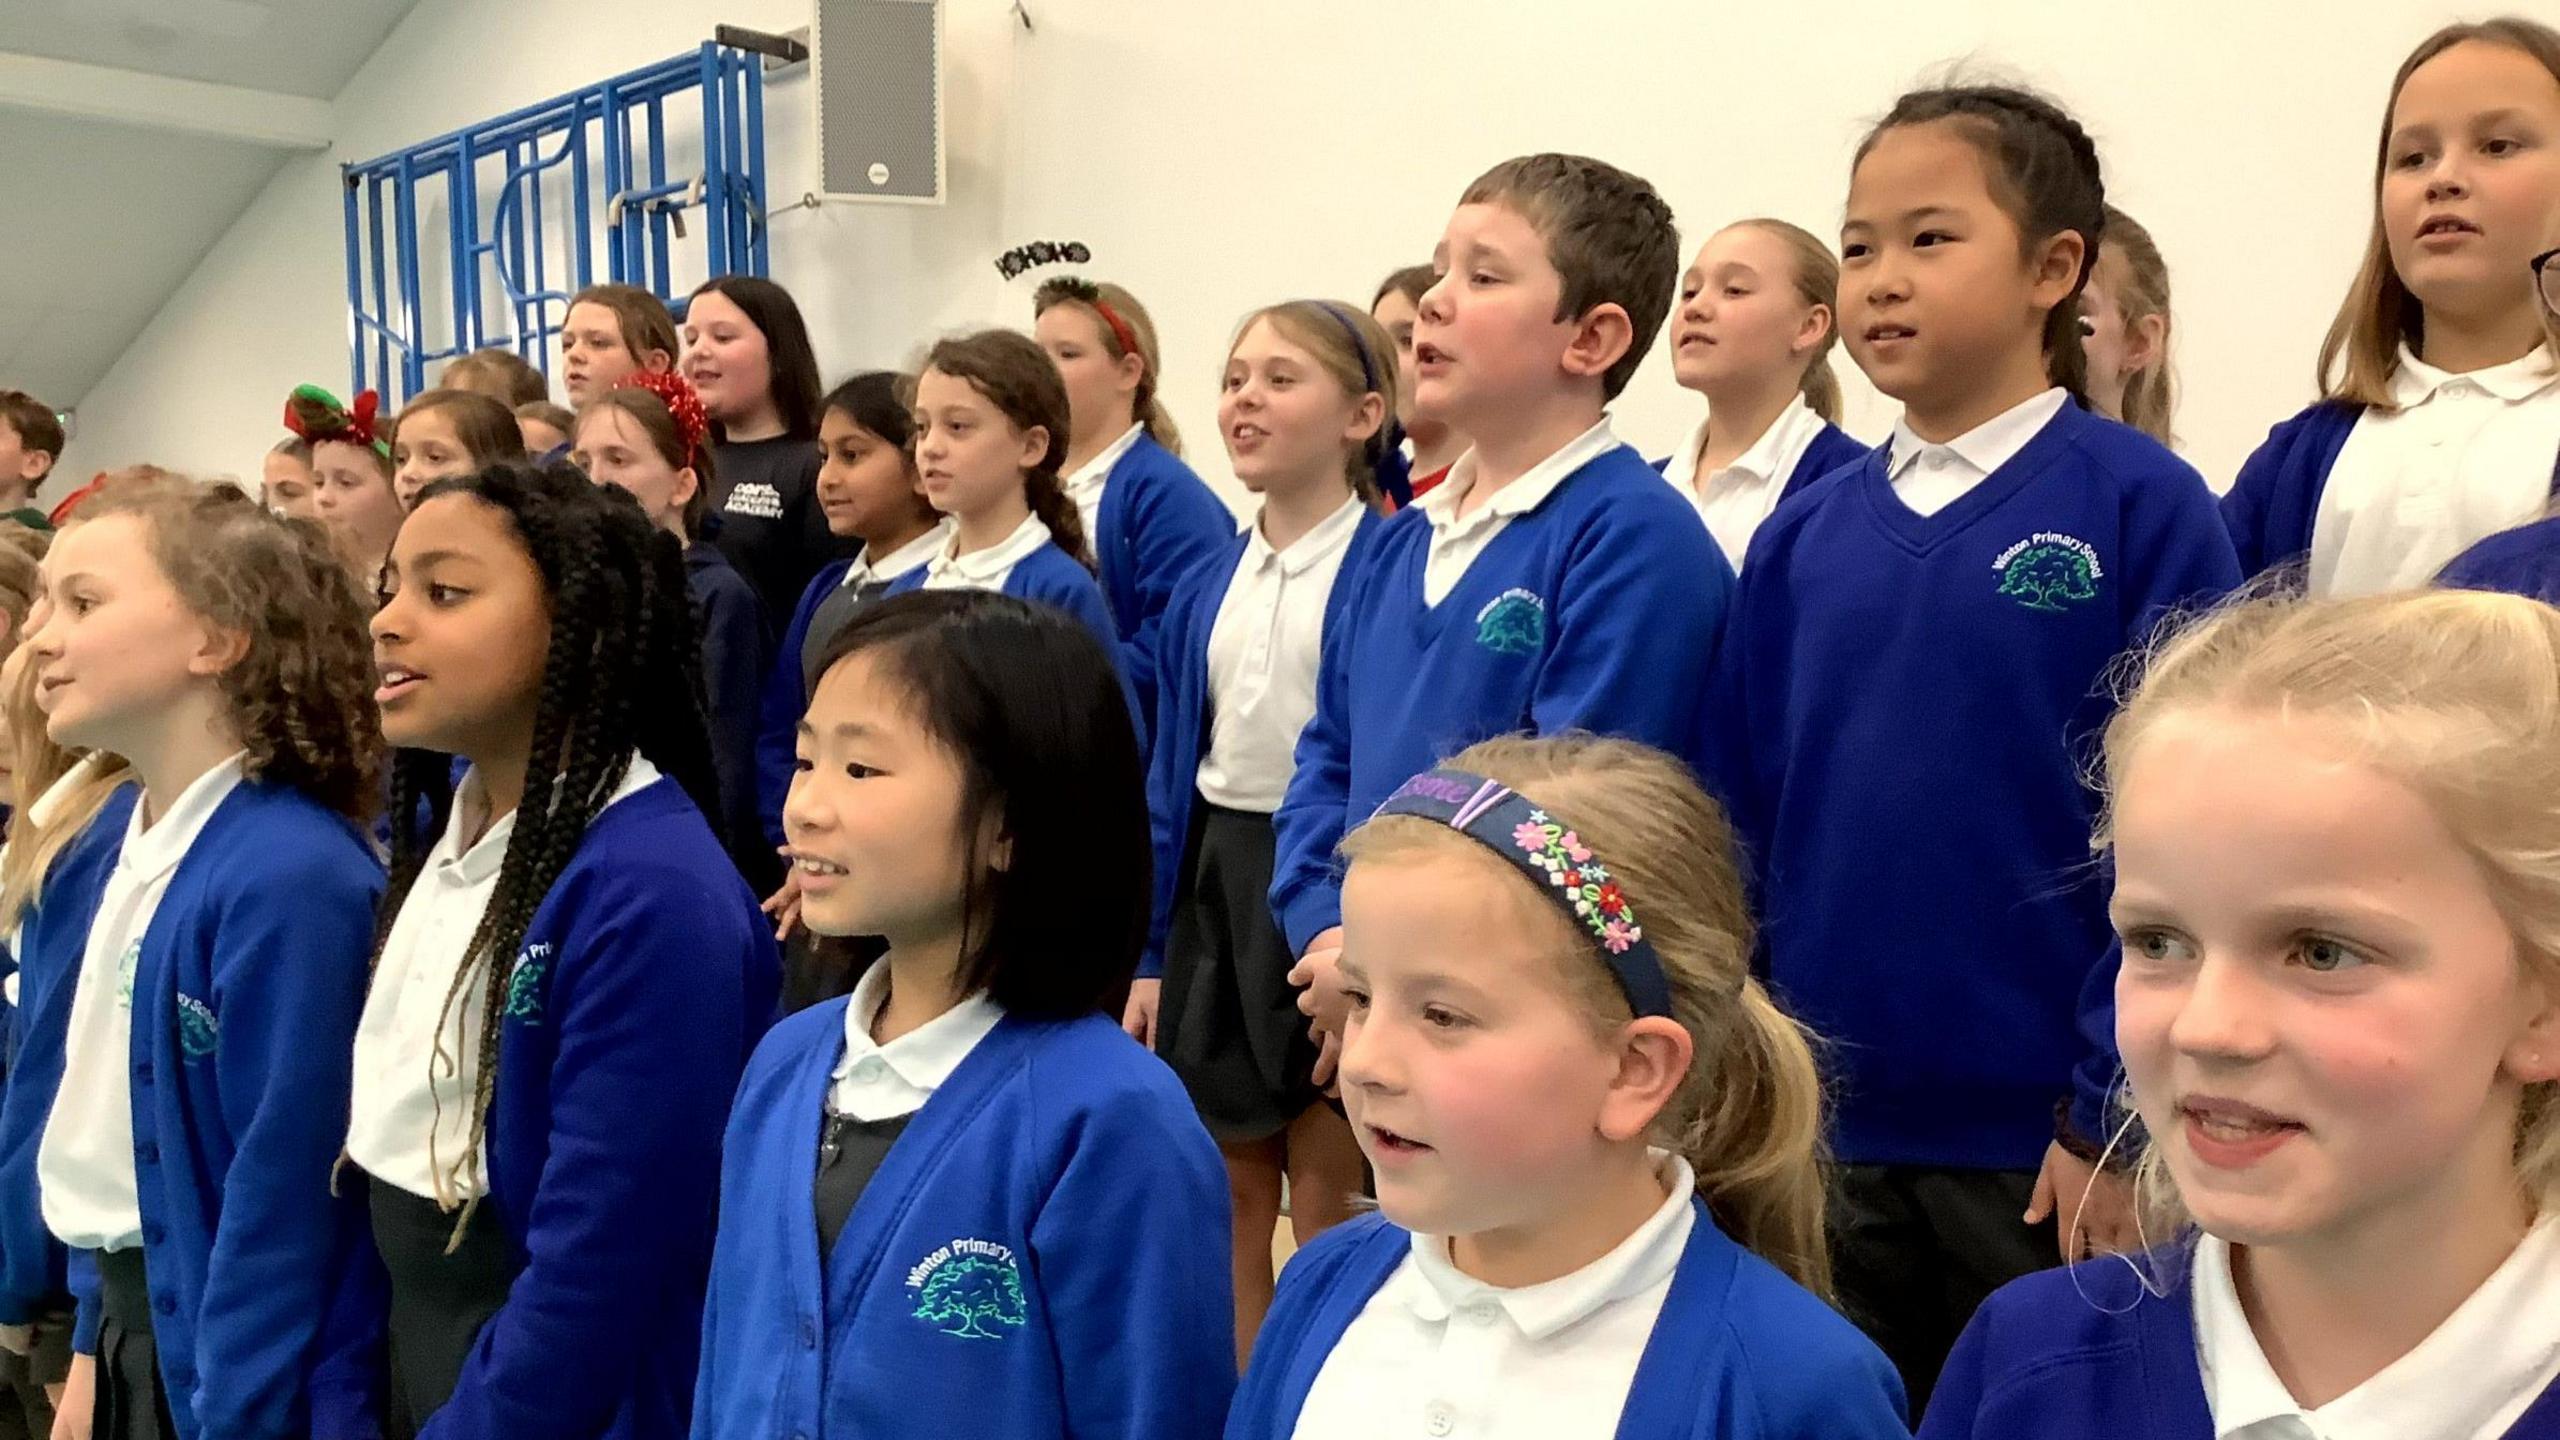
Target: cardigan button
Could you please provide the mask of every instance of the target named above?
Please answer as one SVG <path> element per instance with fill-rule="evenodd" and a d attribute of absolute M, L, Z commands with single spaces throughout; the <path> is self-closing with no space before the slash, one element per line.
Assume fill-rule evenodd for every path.
<path fill-rule="evenodd" d="M 137 1063 L 133 1068 L 133 1079 L 136 1084 L 147 1086 L 151 1084 L 153 1079 L 152 1066 L 147 1061 Z"/>
<path fill-rule="evenodd" d="M 176 1301 L 169 1294 L 161 1293 L 153 1297 L 153 1307 L 157 1313 L 165 1317 L 175 1315 L 177 1308 Z"/>
<path fill-rule="evenodd" d="M 155 1143 L 146 1142 L 137 1146 L 135 1152 L 137 1160 L 143 1163 L 156 1165 L 159 1161 L 160 1153 Z"/>
<path fill-rule="evenodd" d="M 146 1246 L 155 1246 L 163 1243 L 166 1235 L 165 1227 L 151 1222 L 143 1227 L 142 1235 Z"/>
<path fill-rule="evenodd" d="M 818 1342 L 818 1331 L 814 1321 L 805 1316 L 800 1320 L 800 1340 L 804 1349 L 815 1349 Z"/>

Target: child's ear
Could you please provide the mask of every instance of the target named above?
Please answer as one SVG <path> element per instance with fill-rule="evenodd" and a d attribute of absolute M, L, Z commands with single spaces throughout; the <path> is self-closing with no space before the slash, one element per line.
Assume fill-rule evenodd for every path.
<path fill-rule="evenodd" d="M 693 467 L 687 466 L 676 471 L 671 496 L 672 505 L 680 512 L 687 506 L 699 488 L 699 478 Z"/>
<path fill-rule="evenodd" d="M 1386 408 L 1382 396 L 1373 391 L 1364 393 L 1356 405 L 1343 433 L 1344 442 L 1352 444 L 1364 443 L 1377 434 L 1386 419 Z"/>
<path fill-rule="evenodd" d="M 2125 328 L 2122 370 L 2128 374 L 2152 368 L 2160 359 L 2166 346 L 2167 316 L 2151 313 Z"/>
<path fill-rule="evenodd" d="M 653 373 L 670 373 L 675 369 L 676 357 L 664 350 L 652 348 L 642 363 L 643 369 Z"/>
<path fill-rule="evenodd" d="M 1144 356 L 1134 350 L 1120 356 L 1114 364 L 1115 389 L 1121 393 L 1133 396 L 1144 381 L 1146 368 Z"/>
<path fill-rule="evenodd" d="M 1035 425 L 1021 429 L 1021 452 L 1017 461 L 1019 468 L 1025 471 L 1036 470 L 1047 455 L 1051 442 L 1050 431 L 1044 426 Z"/>
<path fill-rule="evenodd" d="M 1599 378 L 1628 353 L 1633 343 L 1632 321 L 1626 309 L 1614 302 L 1605 302 L 1584 313 L 1574 324 L 1574 330 L 1563 358 L 1563 367 L 1568 373 L 1581 378 Z"/>
<path fill-rule="evenodd" d="M 1618 1033 L 1618 1064 L 1596 1125 L 1603 1138 L 1621 1142 L 1636 1140 L 1646 1135 L 1687 1074 L 1694 1057 L 1694 1041 L 1686 1028 L 1669 1017 L 1651 1016 L 1634 1019 Z"/>
<path fill-rule="evenodd" d="M 2046 238 L 2031 253 L 2029 272 L 2032 278 L 2032 296 L 2037 309 L 2048 310 L 2065 303 L 2081 285 L 2081 271 L 2089 250 L 2086 237 L 2074 230 L 2066 229 Z"/>
<path fill-rule="evenodd" d="M 47 451 L 36 450 L 26 452 L 22 459 L 22 476 L 31 487 L 40 485 L 54 467 L 57 457 Z"/>
<path fill-rule="evenodd" d="M 2528 1085 L 2560 1081 L 2560 995 L 2549 983 L 2537 982 L 2528 987 L 2529 1003 L 2539 1007 L 2517 1038 L 2507 1047 L 2504 1069 L 2519 1082 Z"/>
<path fill-rule="evenodd" d="M 1817 304 L 1810 307 L 1800 324 L 1791 346 L 1791 352 L 1798 357 L 1807 354 L 1820 344 L 1832 330 L 1835 323 L 1832 307 L 1825 304 Z"/>
<path fill-rule="evenodd" d="M 208 678 L 221 675 L 244 658 L 249 647 L 249 634 L 243 630 L 204 623 L 199 644 L 194 654 L 189 657 L 189 674 Z"/>

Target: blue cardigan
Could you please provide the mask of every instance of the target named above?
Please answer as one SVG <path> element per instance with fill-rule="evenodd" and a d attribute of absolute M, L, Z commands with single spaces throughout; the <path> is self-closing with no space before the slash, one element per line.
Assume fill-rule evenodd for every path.
<path fill-rule="evenodd" d="M 1367 563 L 1336 585 L 1341 618 L 1323 650 L 1315 716 L 1301 735 L 1288 794 L 1275 818 L 1277 851 L 1271 901 L 1294 954 L 1340 919 L 1336 845 L 1403 781 L 1477 740 L 1517 730 L 1543 735 L 1578 729 L 1632 738 L 1678 754 L 1687 752 L 1734 574 L 1693 509 L 1631 449 L 1620 446 L 1590 460 L 1528 512 L 1511 519 L 1437 605 L 1423 602 L 1423 579 L 1433 529 L 1422 505 L 1400 512 L 1381 527 Z"/>
<path fill-rule="evenodd" d="M 1001 592 L 1015 598 L 1040 602 L 1062 611 L 1085 626 L 1099 640 L 1118 671 L 1134 730 L 1144 742 L 1146 712 L 1140 708 L 1129 670 L 1131 652 L 1118 643 L 1108 605 L 1094 575 L 1052 540 L 1016 564 L 1008 574 Z M 883 598 L 922 590 L 929 567 L 919 566 L 894 580 Z"/>
<path fill-rule="evenodd" d="M 1799 459 L 1798 464 L 1781 489 L 1780 503 L 1800 492 L 1811 483 L 1834 470 L 1858 463 L 1874 449 L 1830 422 L 1825 422 Z M 1668 474 L 1668 466 L 1680 456 L 1674 454 L 1650 462 L 1657 472 Z"/>
<path fill-rule="evenodd" d="M 825 1263 L 819 1257 L 812 1195 L 822 1107 L 843 1048 L 848 998 L 836 998 L 782 1021 L 750 1064 L 730 1125 L 721 1180 L 721 1227 L 701 1340 L 695 1440 L 765 1440 L 769 1437 L 971 1437 L 975 1440 L 1192 1440 L 1215 1433 L 1234 1385 L 1229 1202 L 1222 1162 L 1174 1075 L 1105 1018 L 1001 1020 L 915 1115 L 863 1192 Z"/>
<path fill-rule="evenodd" d="M 1886 1358 L 1847 1321 L 1765 1261 L 1722 1234 L 1701 1202 L 1692 1200 L 1694 1224 L 1614 1432 L 1620 1440 L 1907 1440 L 1904 1387 Z M 1373 1212 L 1327 1231 L 1290 1259 L 1229 1418 L 1225 1440 L 1290 1440 L 1317 1376 L 1347 1328 L 1410 1253 L 1411 1236 Z"/>
<path fill-rule="evenodd" d="M 2026 1276 L 1996 1291 L 1969 1322 L 1937 1382 L 1919 1440 L 2108 1440 L 2137 1435 L 2149 1440 L 2212 1440 L 2215 1430 L 2202 1380 L 2188 1282 L 2192 1249 L 2175 1245 L 2140 1261 L 2169 1294 L 2164 1298 L 2141 1285 L 2124 1259 L 2106 1258 Z M 2560 1384 L 2553 1385 L 2506 1434 L 2503 1440 L 2560 1440 Z"/>
<path fill-rule="evenodd" d="M 663 778 L 601 811 L 533 916 L 511 969 L 487 1146 L 489 1190 L 520 1268 L 504 1304 L 480 1332 L 449 1401 L 424 1422 L 420 1440 L 511 1440 L 533 1436 L 660 1440 L 686 1432 L 703 1287 L 713 1235 L 720 1134 L 743 1062 L 774 1016 L 780 967 L 770 930 L 700 813 L 676 782 Z"/>
<path fill-rule="evenodd" d="M 1198 795 L 1197 774 L 1209 738 L 1212 715 L 1208 661 L 1209 637 L 1219 608 L 1250 543 L 1250 534 L 1239 532 L 1222 558 L 1192 572 L 1167 606 L 1158 635 L 1157 700 L 1147 781 L 1153 844 L 1153 903 L 1149 936 L 1137 973 L 1142 978 L 1161 977 L 1166 943 Z M 1341 602 L 1372 551 L 1386 518 L 1372 511 L 1359 518 L 1324 606 L 1322 631 L 1329 646 L 1342 620 Z"/>
<path fill-rule="evenodd" d="M 48 1312 L 67 1308 L 66 1253 L 45 1224 L 40 1209 L 37 1164 L 41 1137 L 64 1070 L 68 1024 L 87 936 L 105 882 L 119 857 L 138 789 L 129 783 L 113 792 L 93 821 L 60 851 L 36 901 L 26 910 L 18 956 L 19 995 L 8 1028 L 9 1065 L 5 1091 L 0 1093 L 0 1325 L 26 1325 Z"/>
<path fill-rule="evenodd" d="M 219 804 L 178 866 L 141 943 L 134 978 L 130 1059 L 136 1175 L 160 1369 L 178 1435 L 187 1440 L 294 1440 L 373 1434 L 381 1335 L 381 1292 L 360 1199 L 332 1193 L 332 1174 L 347 1132 L 353 1044 L 383 872 L 366 838 L 349 822 L 288 787 L 245 780 Z M 94 1297 L 83 1296 L 80 1339 L 93 1351 L 98 1319 Z"/>
<path fill-rule="evenodd" d="M 797 727 L 805 712 L 809 697 L 801 659 L 816 611 L 826 598 L 839 587 L 855 562 L 847 558 L 826 564 L 814 577 L 797 604 L 770 665 L 761 696 L 755 746 L 755 771 L 758 817 L 767 841 L 778 847 L 785 841 L 781 818 L 795 764 Z"/>
<path fill-rule="evenodd" d="M 1097 513 L 1091 543 L 1135 703 L 1133 714 L 1142 728 L 1152 714 L 1157 658 L 1156 631 L 1175 591 L 1191 571 L 1212 559 L 1239 530 L 1235 516 L 1186 463 L 1142 431 L 1109 473 Z"/>
<path fill-rule="evenodd" d="M 2483 538 L 2446 566 L 2437 583 L 2457 588 L 2503 592 L 2531 597 L 2560 606 L 2560 516 L 2552 516 Z"/>

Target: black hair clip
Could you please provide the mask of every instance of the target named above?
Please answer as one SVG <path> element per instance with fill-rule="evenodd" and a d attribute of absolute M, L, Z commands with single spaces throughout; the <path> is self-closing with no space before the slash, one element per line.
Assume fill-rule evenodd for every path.
<path fill-rule="evenodd" d="M 1085 264 L 1091 261 L 1091 252 L 1084 243 L 1035 241 L 1007 251 L 998 257 L 994 263 L 1004 279 L 1011 280 L 1032 269 L 1055 264 Z"/>

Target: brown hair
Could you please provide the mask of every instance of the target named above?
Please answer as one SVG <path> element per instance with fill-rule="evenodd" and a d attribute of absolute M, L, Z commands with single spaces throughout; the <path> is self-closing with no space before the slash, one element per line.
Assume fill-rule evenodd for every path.
<path fill-rule="evenodd" d="M 1433 267 L 1427 263 L 1400 268 L 1389 275 L 1378 286 L 1371 303 L 1372 310 L 1391 293 L 1400 295 L 1418 308 L 1422 297 L 1436 281 L 1437 276 Z"/>
<path fill-rule="evenodd" d="M 1656 1142 L 1681 1153 L 1695 1169 L 1699 1191 L 1723 1231 L 1819 1296 L 1830 1296 L 1830 1265 L 1824 1230 L 1823 1090 L 1809 1035 L 1779 1009 L 1750 970 L 1754 931 L 1739 869 L 1739 847 L 1725 815 L 1678 760 L 1636 742 L 1577 733 L 1546 737 L 1503 736 L 1470 746 L 1445 763 L 1495 780 L 1530 798 L 1606 857 L 1663 964 L 1676 1017 L 1696 1046 L 1689 1071 L 1655 1122 Z M 1476 842 L 1428 820 L 1392 815 L 1360 826 L 1341 845 L 1348 861 L 1375 861 L 1422 845 L 1476 850 Z M 1624 993 L 1590 944 L 1578 944 L 1570 982 L 1596 1032 L 1608 1036 L 1633 1018 Z"/>
<path fill-rule="evenodd" d="M 6 424 L 16 433 L 24 448 L 45 454 L 57 462 L 66 442 L 66 435 L 58 418 L 50 407 L 24 392 L 12 389 L 0 389 L 0 424 Z M 30 489 L 31 494 L 41 487 L 42 477 Z"/>
<path fill-rule="evenodd" d="M 123 514 L 142 519 L 152 556 L 186 606 L 207 622 L 246 637 L 245 652 L 218 677 L 225 706 L 244 746 L 246 777 L 293 788 L 353 821 L 367 822 L 380 807 L 385 751 L 372 698 L 375 676 L 368 622 L 371 610 L 318 524 L 275 517 L 239 491 L 222 486 L 139 484 L 103 491 L 81 507 L 80 524 Z"/>
<path fill-rule="evenodd" d="M 542 374 L 514 351 L 492 347 L 476 350 L 451 362 L 440 376 L 439 388 L 467 390 L 487 396 L 508 407 L 548 398 L 548 386 Z"/>
<path fill-rule="evenodd" d="M 573 435 L 575 415 L 567 408 L 547 400 L 527 403 L 514 408 L 514 417 L 518 422 L 530 421 L 547 425 L 566 436 Z"/>
<path fill-rule="evenodd" d="M 1091 571 L 1096 565 L 1076 504 L 1065 494 L 1059 472 L 1068 442 L 1070 419 L 1065 386 L 1053 362 L 1037 342 L 1015 330 L 989 329 L 936 342 L 922 368 L 967 381 L 1019 431 L 1042 428 L 1049 439 L 1039 464 L 1024 473 L 1026 502 L 1047 528 L 1056 544 Z"/>
<path fill-rule="evenodd" d="M 2172 333 L 2170 277 L 2165 261 L 2148 229 L 2112 204 L 2106 208 L 2105 246 L 2100 263 L 2110 256 L 2121 260 L 2121 281 L 2114 296 L 2121 323 L 2128 327 L 2156 314 L 2162 321 L 2161 349 L 2153 362 L 2126 378 L 2121 420 L 2166 445 L 2175 444 L 2173 423 L 2176 400 L 2176 379 L 2168 348 Z M 2084 290 L 2082 305 L 2090 303 Z"/>
<path fill-rule="evenodd" d="M 398 429 L 417 416 L 438 411 L 446 412 L 458 440 L 477 469 L 504 459 L 525 459 L 526 451 L 514 415 L 506 406 L 480 392 L 440 387 L 422 393 L 401 410 L 391 433 L 396 446 Z"/>
<path fill-rule="evenodd" d="M 621 339 L 634 361 L 646 369 L 649 350 L 663 351 L 672 367 L 682 350 L 673 318 L 664 303 L 650 291 L 626 284 L 608 283 L 587 286 L 572 296 L 567 310 L 574 310 L 579 304 L 594 304 L 609 310 L 616 318 Z"/>
<path fill-rule="evenodd" d="M 1840 262 L 1828 244 L 1804 228 L 1776 218 L 1757 217 L 1736 222 L 1727 229 L 1748 227 L 1772 236 L 1788 248 L 1795 270 L 1793 282 L 1799 301 L 1807 307 L 1820 306 L 1830 315 L 1824 334 L 1806 360 L 1799 387 L 1809 407 L 1824 421 L 1837 424 L 1842 410 L 1842 396 L 1838 378 L 1828 356 L 1838 341 L 1837 308 Z"/>
<path fill-rule="evenodd" d="M 1149 435 L 1177 457 L 1182 453 L 1179 432 L 1158 394 L 1161 364 L 1157 332 L 1147 311 L 1128 290 L 1115 284 L 1090 282 L 1073 277 L 1058 277 L 1043 283 L 1034 294 L 1035 318 L 1062 304 L 1075 304 L 1094 316 L 1104 350 L 1115 362 L 1132 352 L 1120 339 L 1120 332 L 1103 313 L 1103 306 L 1125 326 L 1144 367 L 1133 400 L 1134 415 Z"/>
<path fill-rule="evenodd" d="M 2388 167 L 2392 116 L 2405 85 L 2418 68 L 2461 43 L 2478 42 L 2515 50 L 2537 60 L 2560 82 L 2560 30 L 2512 14 L 2479 22 L 2449 24 L 2422 41 L 2402 63 L 2391 82 L 2376 145 L 2373 217 L 2361 265 L 2320 347 L 2315 378 L 2324 399 L 2388 411 L 2394 409 L 2389 383 L 2398 370 L 2400 346 L 2423 347 L 2424 310 L 2403 283 L 2392 262 L 2381 216 L 2380 191 Z"/>
<path fill-rule="evenodd" d="M 1459 204 L 1500 204 L 1519 213 L 1537 231 L 1563 284 L 1557 321 L 1578 321 L 1600 305 L 1617 304 L 1629 316 L 1632 333 L 1628 350 L 1603 376 L 1604 399 L 1622 394 L 1672 309 L 1681 265 L 1672 211 L 1648 182 L 1626 171 L 1586 157 L 1549 153 L 1520 157 L 1495 166 L 1467 187 Z"/>
<path fill-rule="evenodd" d="M 0 636 L 0 658 L 13 651 L 23 638 L 25 624 L 43 587 L 40 562 L 49 547 L 50 536 L 14 521 L 0 521 L 0 613 L 7 621 L 6 636 Z"/>
<path fill-rule="evenodd" d="M 268 454 L 288 456 L 308 465 L 312 458 L 312 444 L 298 436 L 288 436 L 271 447 Z"/>
<path fill-rule="evenodd" d="M 612 387 L 592 399 L 577 412 L 570 425 L 562 427 L 575 447 L 578 427 L 604 411 L 617 411 L 631 418 L 663 460 L 673 469 L 693 469 L 696 480 L 695 490 L 682 509 L 680 518 L 688 541 L 698 533 L 709 508 L 715 472 L 707 438 L 688 455 L 680 429 L 666 401 L 648 389 L 634 384 Z"/>
<path fill-rule="evenodd" d="M 1367 394 L 1378 394 L 1384 405 L 1379 429 L 1362 445 L 1345 448 L 1345 483 L 1356 496 L 1373 509 L 1382 503 L 1376 475 L 1389 443 L 1388 432 L 1397 408 L 1399 384 L 1394 341 L 1373 317 L 1345 303 L 1319 300 L 1296 300 L 1265 307 L 1249 314 L 1236 330 L 1229 355 L 1257 323 L 1267 322 L 1284 338 L 1302 350 L 1354 401 Z"/>
<path fill-rule="evenodd" d="M 2103 746 L 2104 788 L 2116 797 L 2144 740 L 2166 715 L 2213 709 L 2323 724 L 2355 746 L 2365 760 L 2418 792 L 2475 863 L 2527 972 L 2560 995 L 2560 810 L 2549 798 L 2560 791 L 2560 610 L 2526 597 L 2464 590 L 2422 590 L 2347 599 L 2308 600 L 2281 594 L 2245 598 L 2156 643 L 2131 696 L 2106 728 Z M 2524 1087 L 2514 1154 L 2521 1185 L 2545 1212 L 2560 1204 L 2560 1086 L 2545 1082 Z M 2185 1222 L 2159 1154 L 2154 1149 L 2141 1164 L 2147 1212 L 2166 1228 Z M 2101 849 L 2112 840 L 2113 799 L 2097 832 Z"/>

